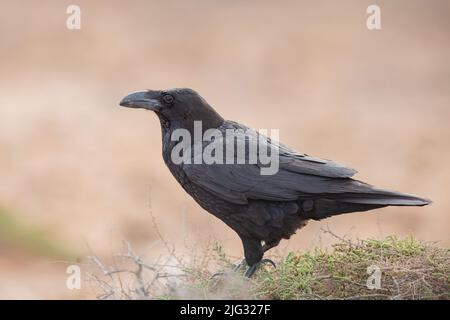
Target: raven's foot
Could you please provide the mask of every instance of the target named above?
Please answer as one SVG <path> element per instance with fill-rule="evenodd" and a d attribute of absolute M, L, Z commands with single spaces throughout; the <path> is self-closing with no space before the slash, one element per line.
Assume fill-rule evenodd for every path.
<path fill-rule="evenodd" d="M 234 266 L 233 271 L 234 272 L 238 272 L 242 267 L 246 266 L 247 262 L 246 264 L 246 260 L 244 257 L 238 264 Z"/>
<path fill-rule="evenodd" d="M 238 264 L 234 265 L 231 271 L 232 272 L 221 272 L 215 273 L 211 276 L 211 280 L 212 279 L 216 277 L 229 275 L 230 274 L 239 272 L 246 264 L 246 261 L 244 257 Z"/>
<path fill-rule="evenodd" d="M 276 265 L 272 260 L 268 259 L 262 259 L 262 260 L 249 267 L 246 271 L 244 275 L 247 278 L 251 278 L 256 271 L 263 265 L 267 263 L 271 264 L 275 269 L 276 267 Z"/>

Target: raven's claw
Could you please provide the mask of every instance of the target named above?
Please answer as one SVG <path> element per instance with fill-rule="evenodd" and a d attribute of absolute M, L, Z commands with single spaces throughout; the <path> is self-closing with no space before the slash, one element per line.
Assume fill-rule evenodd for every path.
<path fill-rule="evenodd" d="M 237 273 L 242 267 L 246 265 L 246 261 L 244 257 L 239 263 L 234 266 L 231 272 L 235 273 Z M 212 279 L 219 276 L 223 276 L 229 274 L 230 272 L 217 272 L 212 275 L 211 278 Z"/>
<path fill-rule="evenodd" d="M 257 263 L 253 265 L 248 267 L 244 274 L 245 278 L 251 278 L 256 271 L 263 265 L 267 263 L 271 265 L 275 268 L 276 268 L 276 263 L 269 259 L 263 259 Z M 223 272 L 219 272 L 212 275 L 211 278 L 212 279 L 219 276 L 223 276 L 231 273 L 232 272 L 237 273 L 245 264 L 246 266 L 246 262 L 245 257 L 239 264 L 235 265 L 231 272 Z"/>
<path fill-rule="evenodd" d="M 263 264 L 267 263 L 271 264 L 275 269 L 276 267 L 276 265 L 272 260 L 268 259 L 262 259 L 262 260 L 255 264 L 249 267 L 246 271 L 244 275 L 247 278 L 251 278 L 252 276 Z"/>

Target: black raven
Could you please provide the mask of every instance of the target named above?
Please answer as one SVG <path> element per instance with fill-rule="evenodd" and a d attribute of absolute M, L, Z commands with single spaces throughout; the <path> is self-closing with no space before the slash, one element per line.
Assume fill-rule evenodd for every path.
<path fill-rule="evenodd" d="M 309 156 L 295 151 L 236 122 L 225 120 L 196 92 L 190 89 L 173 89 L 162 91 L 151 90 L 133 93 L 123 98 L 119 105 L 126 107 L 147 109 L 155 112 L 161 123 L 163 157 L 168 168 L 187 193 L 204 209 L 220 219 L 235 231 L 242 240 L 245 258 L 248 267 L 246 275 L 250 277 L 261 263 L 265 251 L 278 245 L 281 239 L 287 239 L 311 219 L 318 220 L 345 213 L 370 210 L 387 206 L 421 206 L 429 204 L 429 200 L 410 195 L 377 188 L 351 178 L 357 171 L 332 161 Z M 198 154 L 193 139 L 188 145 L 194 150 L 193 154 L 182 151 L 184 161 L 174 161 L 173 152 L 180 140 L 174 139 L 173 134 L 179 129 L 196 136 L 196 125 L 201 122 L 200 134 L 205 134 L 210 129 L 216 129 L 225 136 L 228 130 L 238 130 L 251 131 L 248 135 L 237 137 L 245 140 L 246 147 L 256 143 L 257 138 L 263 137 L 270 148 L 276 147 L 278 151 L 278 171 L 273 174 L 261 174 L 261 170 L 264 166 L 260 161 L 244 163 L 240 162 L 237 153 L 224 156 L 234 160 L 222 164 L 218 162 L 208 163 L 194 161 Z M 208 141 L 200 141 L 201 147 L 205 147 L 216 139 L 220 139 L 216 136 Z"/>

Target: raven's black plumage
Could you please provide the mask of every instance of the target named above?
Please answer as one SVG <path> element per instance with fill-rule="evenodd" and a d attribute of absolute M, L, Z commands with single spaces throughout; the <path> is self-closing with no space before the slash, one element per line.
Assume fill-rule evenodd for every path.
<path fill-rule="evenodd" d="M 166 91 L 148 91 L 131 94 L 122 100 L 121 105 L 126 107 L 143 108 L 155 111 L 161 121 L 164 160 L 171 172 L 187 193 L 191 195 L 200 206 L 220 219 L 233 229 L 239 236 L 243 243 L 246 262 L 251 266 L 261 261 L 265 251 L 277 245 L 281 239 L 287 239 L 310 219 L 317 220 L 340 214 L 358 211 L 364 211 L 387 206 L 425 206 L 431 201 L 411 195 L 376 188 L 351 178 L 357 171 L 334 162 L 301 154 L 281 144 L 277 144 L 279 148 L 279 171 L 274 175 L 260 175 L 260 165 L 242 164 L 174 164 L 171 159 L 171 152 L 176 142 L 171 141 L 171 134 L 175 129 L 184 128 L 193 134 L 195 121 L 201 121 L 203 132 L 208 129 L 217 129 L 224 133 L 228 129 L 249 129 L 238 123 L 224 120 L 203 98 L 191 89 L 174 89 Z M 254 131 L 254 139 L 259 134 Z M 269 140 L 268 144 L 276 144 Z"/>

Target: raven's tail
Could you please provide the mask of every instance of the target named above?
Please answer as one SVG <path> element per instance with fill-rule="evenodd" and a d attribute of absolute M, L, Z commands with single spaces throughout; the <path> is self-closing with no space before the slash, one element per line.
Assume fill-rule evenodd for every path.
<path fill-rule="evenodd" d="M 314 206 L 310 212 L 305 211 L 309 218 L 317 220 L 336 215 L 353 212 L 365 211 L 388 206 L 424 206 L 430 204 L 430 200 L 418 197 L 413 195 L 376 188 L 356 180 L 351 180 L 351 187 L 347 190 L 351 192 L 345 192 L 337 194 L 331 194 L 318 198 L 314 199 Z"/>
<path fill-rule="evenodd" d="M 430 200 L 418 197 L 414 195 L 380 189 L 372 188 L 372 193 L 366 194 L 354 194 L 344 195 L 341 197 L 339 197 L 339 201 L 344 202 L 359 204 L 367 204 L 387 206 L 424 206 L 430 204 L 431 202 Z"/>

